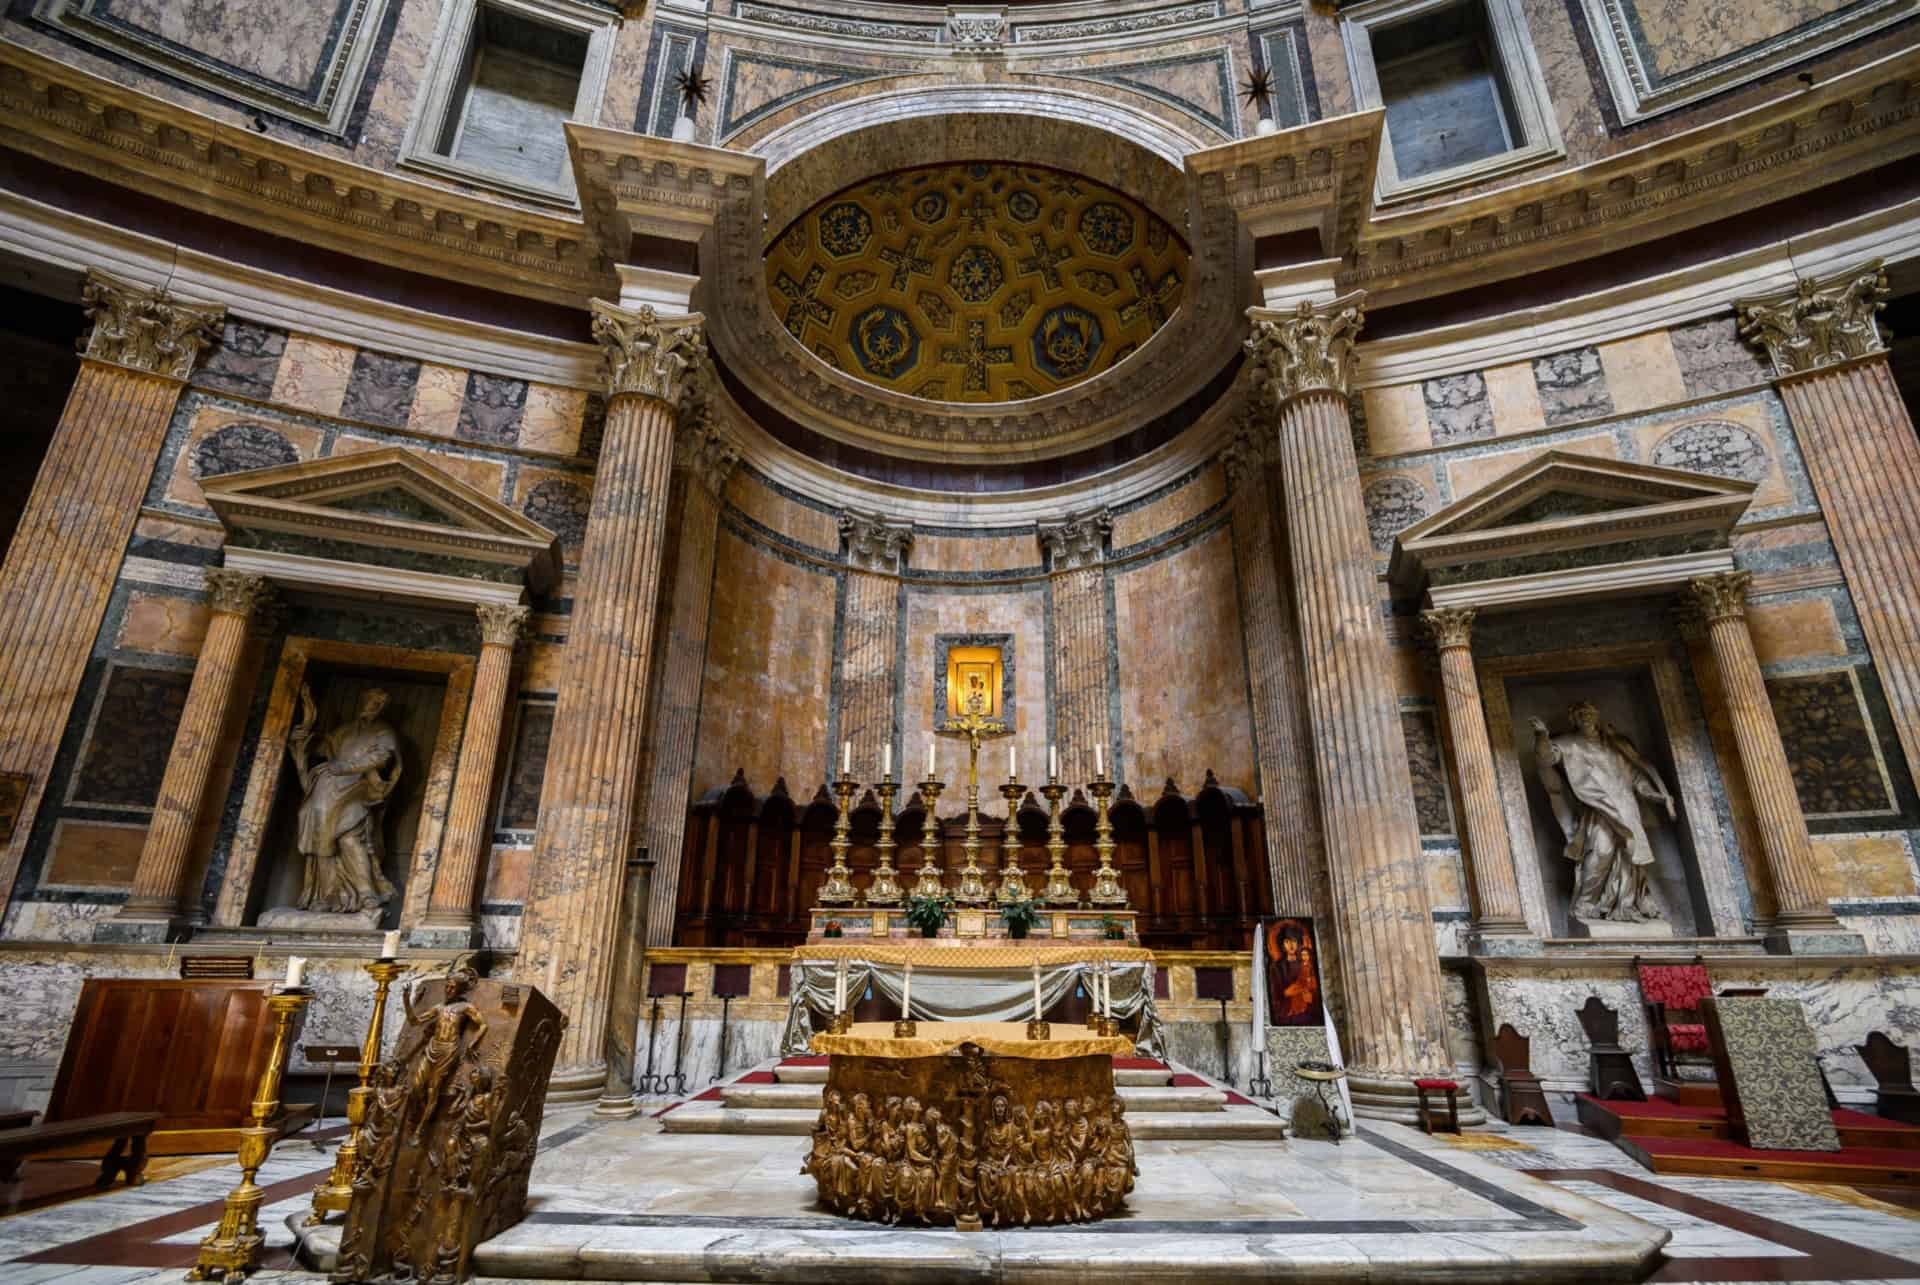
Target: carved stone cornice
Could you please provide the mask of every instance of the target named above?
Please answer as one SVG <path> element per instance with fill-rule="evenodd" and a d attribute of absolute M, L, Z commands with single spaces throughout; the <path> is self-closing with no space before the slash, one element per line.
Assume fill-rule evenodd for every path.
<path fill-rule="evenodd" d="M 1709 625 L 1730 618 L 1744 618 L 1748 590 L 1752 580 L 1751 572 L 1733 571 L 1711 575 L 1695 577 L 1688 583 L 1688 593 Z"/>
<path fill-rule="evenodd" d="M 1303 216 L 1318 223 L 1324 252 L 1329 256 L 1347 255 L 1357 244 L 1371 212 L 1377 160 L 1385 112 L 1374 108 L 1189 153 L 1185 161 L 1197 207 L 1228 210 L 1252 237 L 1299 226 Z"/>
<path fill-rule="evenodd" d="M 1318 305 L 1304 300 L 1289 311 L 1254 307 L 1246 310 L 1253 329 L 1244 346 L 1250 359 L 1249 383 L 1264 407 L 1275 410 L 1302 393 L 1323 389 L 1344 397 L 1350 394 L 1354 343 L 1363 323 L 1364 292 L 1355 291 Z"/>
<path fill-rule="evenodd" d="M 915 534 L 910 524 L 891 522 L 876 514 L 848 512 L 838 516 L 838 528 L 846 547 L 849 565 L 855 569 L 894 574 L 901 571 Z"/>
<path fill-rule="evenodd" d="M 83 289 L 83 307 L 92 326 L 84 351 L 88 358 L 182 381 L 188 379 L 198 358 L 218 336 L 226 311 L 223 305 L 185 303 L 165 293 L 121 281 L 91 270 Z"/>
<path fill-rule="evenodd" d="M 1107 538 L 1111 533 L 1114 518 L 1110 509 L 1102 509 L 1070 517 L 1058 523 L 1039 523 L 1037 529 L 1040 544 L 1052 556 L 1053 570 L 1076 570 L 1100 565 L 1104 558 Z"/>
<path fill-rule="evenodd" d="M 699 313 L 665 318 L 648 305 L 632 312 L 597 299 L 592 302 L 592 335 L 601 346 L 605 362 L 608 396 L 636 395 L 677 405 L 690 381 L 689 374 L 707 358 L 703 318 Z"/>
<path fill-rule="evenodd" d="M 1007 17 L 1004 9 L 973 10 L 950 7 L 947 14 L 947 43 L 959 54 L 991 54 L 1003 52 L 1007 33 Z"/>
<path fill-rule="evenodd" d="M 197 211 L 377 262 L 396 263 L 447 279 L 578 306 L 590 295 L 617 290 L 609 258 L 595 251 L 579 218 L 528 209 L 370 167 L 212 118 L 0 39 L 0 114 L 8 147 Z"/>
<path fill-rule="evenodd" d="M 1766 297 L 1734 301 L 1741 336 L 1763 348 L 1781 378 L 1886 350 L 1875 316 L 1884 308 L 1890 285 L 1878 257 L 1856 268 L 1820 278 L 1800 278 L 1793 289 Z"/>
<path fill-rule="evenodd" d="M 479 603 L 475 608 L 483 646 L 515 647 L 525 638 L 531 613 L 528 607 L 494 603 Z"/>
<path fill-rule="evenodd" d="M 224 568 L 212 568 L 203 573 L 210 609 L 217 613 L 236 615 L 244 619 L 249 618 L 272 601 L 274 587 L 262 576 Z"/>
<path fill-rule="evenodd" d="M 1422 612 L 1420 618 L 1423 631 L 1439 650 L 1470 649 L 1473 624 L 1477 615 L 1477 609 L 1472 607 L 1430 608 Z"/>

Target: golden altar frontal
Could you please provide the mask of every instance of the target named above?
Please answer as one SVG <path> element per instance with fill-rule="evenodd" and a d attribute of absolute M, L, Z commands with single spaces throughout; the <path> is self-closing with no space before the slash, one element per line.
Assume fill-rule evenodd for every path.
<path fill-rule="evenodd" d="M 915 1037 L 895 1039 L 891 1023 L 859 1023 L 843 1034 L 815 1034 L 813 1048 L 830 1055 L 827 1087 L 803 1171 L 815 1178 L 821 1202 L 844 1216 L 875 1221 L 954 1226 L 961 1230 L 1095 1220 L 1116 1212 L 1132 1189 L 1137 1170 L 1122 1101 L 1114 1089 L 1112 1058 L 1132 1053 L 1132 1041 L 1064 1027 L 1059 1039 L 1028 1039 L 1026 1024 L 1006 1022 L 919 1023 Z"/>

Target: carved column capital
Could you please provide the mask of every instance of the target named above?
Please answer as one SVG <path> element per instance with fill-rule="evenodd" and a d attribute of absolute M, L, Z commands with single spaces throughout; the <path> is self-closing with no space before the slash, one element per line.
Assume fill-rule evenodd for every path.
<path fill-rule="evenodd" d="M 1876 258 L 1854 269 L 1820 278 L 1800 278 L 1792 291 L 1734 302 L 1741 335 L 1765 349 L 1777 376 L 1785 376 L 1886 350 L 1876 319 L 1890 290 L 1881 260 Z"/>
<path fill-rule="evenodd" d="M 674 443 L 674 468 L 691 470 L 704 488 L 716 498 L 721 496 L 728 480 L 741 458 L 741 451 L 721 429 L 717 376 L 710 358 L 703 358 L 690 378 L 680 410 L 679 427 Z"/>
<path fill-rule="evenodd" d="M 524 638 L 531 613 L 529 607 L 497 603 L 479 603 L 475 608 L 483 645 L 514 647 Z"/>
<path fill-rule="evenodd" d="M 227 311 L 223 305 L 186 303 L 161 291 L 130 284 L 91 270 L 83 290 L 83 308 L 92 326 L 83 351 L 87 357 L 182 381 L 189 377 L 198 358 L 218 336 Z"/>
<path fill-rule="evenodd" d="M 1038 538 L 1043 548 L 1052 554 L 1054 570 L 1072 570 L 1099 565 L 1103 561 L 1107 536 L 1111 533 L 1113 522 L 1111 510 L 1105 508 L 1067 518 L 1059 523 L 1038 523 Z"/>
<path fill-rule="evenodd" d="M 849 564 L 856 569 L 894 574 L 900 572 L 913 541 L 913 527 L 909 524 L 889 522 L 879 515 L 853 512 L 845 512 L 838 518 L 838 528 L 846 546 Z"/>
<path fill-rule="evenodd" d="M 1421 622 L 1424 631 L 1440 650 L 1456 649 L 1470 649 L 1472 629 L 1478 609 L 1469 607 L 1427 609 L 1421 613 Z"/>
<path fill-rule="evenodd" d="M 1235 434 L 1219 455 L 1228 494 L 1237 493 L 1241 484 L 1267 465 L 1272 455 L 1272 434 L 1260 431 L 1251 414 L 1244 414 L 1241 419 Z"/>
<path fill-rule="evenodd" d="M 1364 291 L 1355 291 L 1318 305 L 1304 299 L 1291 310 L 1248 308 L 1252 331 L 1244 346 L 1250 359 L 1249 379 L 1254 392 L 1263 399 L 1264 409 L 1276 409 L 1303 392 L 1323 389 L 1344 396 L 1350 395 L 1354 343 L 1363 324 Z"/>
<path fill-rule="evenodd" d="M 1735 571 L 1693 578 L 1689 583 L 1689 594 L 1709 626 L 1725 618 L 1744 618 L 1746 597 L 1752 578 L 1751 572 Z"/>
<path fill-rule="evenodd" d="M 601 346 L 606 369 L 608 397 L 632 394 L 678 405 L 694 370 L 707 357 L 703 317 L 699 314 L 661 316 L 649 304 L 631 312 L 600 300 L 592 300 L 592 335 Z"/>
<path fill-rule="evenodd" d="M 251 617 L 273 598 L 273 587 L 267 579 L 259 575 L 222 568 L 206 570 L 204 577 L 210 608 L 216 612 L 235 615 L 245 619 Z"/>

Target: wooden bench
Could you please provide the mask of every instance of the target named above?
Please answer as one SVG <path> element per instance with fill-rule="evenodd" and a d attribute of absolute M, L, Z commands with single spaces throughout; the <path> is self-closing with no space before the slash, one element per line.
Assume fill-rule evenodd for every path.
<path fill-rule="evenodd" d="M 117 1176 L 124 1175 L 130 1187 L 144 1184 L 149 1139 L 161 1116 L 156 1112 L 118 1112 L 27 1126 L 0 1131 L 0 1183 L 17 1182 L 22 1163 L 29 1157 L 67 1149 L 76 1145 L 111 1140 L 111 1146 L 102 1160 L 97 1186 L 108 1187 Z"/>

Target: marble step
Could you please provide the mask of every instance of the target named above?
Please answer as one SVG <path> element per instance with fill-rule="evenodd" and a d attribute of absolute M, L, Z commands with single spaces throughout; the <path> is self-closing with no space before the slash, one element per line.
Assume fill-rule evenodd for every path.
<path fill-rule="evenodd" d="M 1171 1083 L 1173 1073 L 1166 1069 L 1121 1069 L 1113 1072 L 1117 1087 L 1153 1087 L 1166 1086 Z M 774 1071 L 776 1081 L 781 1084 L 824 1084 L 827 1079 L 827 1068 L 823 1066 L 775 1066 Z"/>
<path fill-rule="evenodd" d="M 1256 1107 L 1235 1105 L 1209 1111 L 1158 1111 L 1129 1115 L 1129 1127 L 1136 1140 L 1174 1139 L 1211 1140 L 1283 1139 L 1286 1135 L 1281 1119 Z M 665 1132 L 752 1135 L 804 1136 L 810 1133 L 818 1117 L 816 1108 L 730 1108 L 713 1101 L 692 1102 L 671 1111 L 660 1120 Z"/>
<path fill-rule="evenodd" d="M 1209 1087 L 1174 1087 L 1162 1085 L 1147 1087 L 1119 1087 L 1118 1091 L 1125 1102 L 1129 1114 L 1157 1112 L 1218 1112 L 1225 1108 L 1226 1096 L 1223 1091 Z M 730 1109 L 760 1109 L 805 1108 L 817 1110 L 823 1099 L 824 1084 L 728 1084 L 721 1089 L 721 1104 Z"/>

